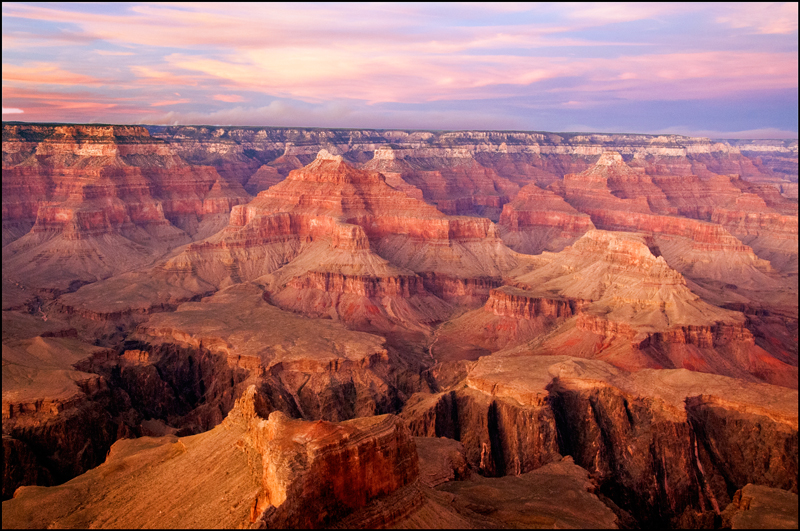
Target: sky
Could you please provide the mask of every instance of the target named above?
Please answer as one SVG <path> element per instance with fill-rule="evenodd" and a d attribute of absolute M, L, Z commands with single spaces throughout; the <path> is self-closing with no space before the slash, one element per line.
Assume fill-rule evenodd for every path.
<path fill-rule="evenodd" d="M 38 122 L 185 124 L 448 130 L 519 130 L 523 131 L 669 133 L 718 138 L 798 138 L 798 3 L 577 3 L 389 4 L 147 3 L 2 3 L 2 119 Z"/>

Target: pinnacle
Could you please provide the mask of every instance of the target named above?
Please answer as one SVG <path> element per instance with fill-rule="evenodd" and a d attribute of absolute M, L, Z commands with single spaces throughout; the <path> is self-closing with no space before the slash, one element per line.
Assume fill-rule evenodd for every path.
<path fill-rule="evenodd" d="M 601 166 L 609 166 L 621 164 L 625 164 L 624 163 L 623 159 L 619 152 L 613 151 L 605 151 L 601 156 L 596 163 L 596 165 Z"/>
<path fill-rule="evenodd" d="M 323 148 L 318 152 L 316 160 L 330 160 L 338 162 L 343 162 L 343 157 L 340 155 L 333 155 L 327 150 Z"/>

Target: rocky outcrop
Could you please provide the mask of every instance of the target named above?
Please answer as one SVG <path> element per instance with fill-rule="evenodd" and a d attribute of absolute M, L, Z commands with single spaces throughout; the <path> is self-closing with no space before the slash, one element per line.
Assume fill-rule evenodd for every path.
<path fill-rule="evenodd" d="M 218 288 L 265 276 L 271 300 L 280 306 L 312 315 L 335 315 L 359 326 L 382 328 L 398 326 L 417 328 L 423 323 L 444 320 L 450 307 L 430 293 L 417 293 L 422 300 L 406 304 L 399 294 L 396 304 L 378 300 L 378 293 L 341 292 L 358 297 L 339 297 L 335 281 L 324 286 L 310 279 L 340 274 L 367 283 L 400 285 L 420 274 L 428 281 L 413 280 L 417 292 L 421 285 L 455 297 L 480 298 L 489 294 L 482 286 L 489 276 L 496 283 L 503 272 L 516 265 L 516 256 L 502 244 L 494 225 L 486 218 L 447 217 L 433 207 L 388 186 L 382 174 L 353 168 L 340 157 L 323 150 L 310 165 L 290 173 L 288 177 L 245 205 L 233 206 L 228 227 L 215 235 L 185 248 L 182 252 L 156 265 L 150 272 L 124 281 L 144 286 L 128 296 L 125 285 L 115 286 L 116 278 L 96 287 L 88 286 L 68 297 L 70 307 L 85 306 L 80 302 L 104 290 L 117 291 L 121 311 L 135 299 L 151 299 L 150 308 L 166 300 L 172 303 Z M 375 308 L 383 308 L 377 320 L 370 317 Z M 361 308 L 350 312 L 351 305 Z"/>
<path fill-rule="evenodd" d="M 782 490 L 751 484 L 749 484 L 736 492 L 731 503 L 722 513 L 722 526 L 734 529 L 762 529 L 766 528 L 779 529 L 796 529 L 798 525 L 798 499 L 796 494 Z"/>
<path fill-rule="evenodd" d="M 24 485 L 52 485 L 52 476 L 49 470 L 40 464 L 35 452 L 26 443 L 4 434 L 3 439 L 4 458 L 3 463 L 3 490 L 2 494 L 3 500 L 10 499 L 18 487 Z"/>
<path fill-rule="evenodd" d="M 579 212 L 557 195 L 548 190 L 543 190 L 534 184 L 530 184 L 521 189 L 513 201 L 504 206 L 499 219 L 499 225 L 504 242 L 516 251 L 528 254 L 538 254 L 545 250 L 557 252 L 573 242 L 587 231 L 595 228 L 589 216 Z"/>
<path fill-rule="evenodd" d="M 414 169 L 401 173 L 402 180 L 422 191 L 424 199 L 446 214 L 453 215 L 478 215 L 497 221 L 503 207 L 517 191 L 519 187 L 507 179 L 500 177 L 492 170 L 484 167 L 466 153 L 461 159 L 451 158 L 450 163 L 435 170 Z"/>
<path fill-rule="evenodd" d="M 199 528 L 256 526 L 283 527 L 328 527 L 371 502 L 398 493 L 419 493 L 412 488 L 418 476 L 417 453 L 412 439 L 400 420 L 390 415 L 358 419 L 342 423 L 298 421 L 270 411 L 266 401 L 253 386 L 248 388 L 222 425 L 200 435 L 180 438 L 173 436 L 120 441 L 112 447 L 105 464 L 58 487 L 25 487 L 3 506 L 3 527 L 43 527 L 47 522 L 66 527 L 177 527 L 179 522 Z M 422 497 L 410 495 L 405 510 L 387 512 L 375 521 L 389 525 L 423 502 Z"/>
<path fill-rule="evenodd" d="M 525 402 L 530 407 L 520 407 L 519 401 L 491 396 L 468 388 L 434 395 L 414 395 L 406 405 L 401 416 L 406 420 L 412 433 L 420 437 L 448 437 L 459 441 L 464 445 L 467 462 L 482 474 L 488 476 L 501 476 L 528 472 L 560 457 L 557 441 L 555 420 L 551 411 L 543 401 Z"/>
<path fill-rule="evenodd" d="M 270 527 L 325 527 L 379 497 L 387 495 L 416 480 L 418 475 L 417 457 L 413 441 L 402 422 L 392 416 L 362 418 L 337 424 L 320 421 L 314 423 L 289 419 L 278 412 L 272 412 L 266 421 L 260 420 L 250 427 L 248 435 L 253 446 L 261 454 L 264 465 L 264 488 L 265 500 L 269 505 L 259 517 Z"/>
<path fill-rule="evenodd" d="M 255 195 L 282 181 L 285 176 L 280 174 L 277 169 L 272 166 L 262 165 L 248 180 L 244 187 L 247 192 L 252 195 Z"/>
<path fill-rule="evenodd" d="M 463 445 L 456 440 L 444 437 L 413 437 L 419 458 L 420 482 L 426 486 L 435 487 L 447 482 L 463 480 L 471 477 L 472 473 L 466 459 Z"/>
<path fill-rule="evenodd" d="M 176 312 L 156 314 L 139 327 L 135 339 L 148 347 L 151 363 L 155 363 L 159 374 L 170 376 L 173 367 L 182 367 L 186 375 L 176 374 L 168 387 L 192 389 L 183 395 L 195 397 L 222 417 L 232 407 L 233 393 L 242 392 L 238 384 L 252 378 L 273 390 L 273 408 L 298 417 L 336 421 L 397 411 L 408 395 L 419 388 L 418 368 L 409 365 L 388 349 L 384 339 L 375 335 L 347 330 L 339 323 L 328 320 L 312 320 L 280 310 L 264 300 L 260 289 L 247 283 L 229 288 L 202 302 L 181 305 Z M 164 358 L 188 357 L 194 361 Z"/>
<path fill-rule="evenodd" d="M 637 173 L 636 158 L 628 165 L 616 155 L 608 154 L 605 164 L 599 164 L 579 174 L 565 176 L 564 181 L 551 184 L 552 189 L 580 211 L 590 215 L 595 226 L 607 230 L 642 232 L 651 234 L 666 262 L 699 286 L 706 299 L 718 305 L 748 301 L 783 314 L 792 303 L 788 295 L 796 290 L 794 278 L 797 262 L 795 237 L 796 220 L 789 205 L 759 184 L 743 181 L 737 176 L 709 174 L 701 177 L 694 175 L 645 175 Z M 737 294 L 731 287 L 730 278 L 736 278 Z"/>
<path fill-rule="evenodd" d="M 439 487 L 440 491 L 452 495 L 450 506 L 457 508 L 459 514 L 472 517 L 476 527 L 511 528 L 523 528 L 537 525 L 561 528 L 575 528 L 614 529 L 621 527 L 619 520 L 609 507 L 605 505 L 595 493 L 597 488 L 585 470 L 576 465 L 569 456 L 527 473 L 499 478 L 486 478 L 476 475 L 469 481 L 449 482 Z M 560 504 L 552 502 L 555 495 L 571 502 Z"/>
<path fill-rule="evenodd" d="M 577 314 L 581 307 L 587 305 L 588 301 L 535 297 L 523 290 L 506 287 L 492 291 L 489 299 L 483 309 L 498 316 L 511 317 L 517 319 L 532 319 L 538 316 L 544 316 L 554 318 L 567 318 Z"/>
<path fill-rule="evenodd" d="M 599 492 L 636 518 L 639 525 L 669 524 L 688 510 L 719 515 L 736 489 L 749 482 L 796 492 L 796 391 L 763 384 L 748 384 L 729 378 L 686 371 L 645 370 L 631 375 L 602 362 L 562 357 L 506 356 L 484 357 L 469 369 L 465 383 L 452 390 L 434 395 L 414 395 L 401 414 L 415 435 L 446 436 L 462 441 L 469 464 L 488 474 L 519 474 L 569 455 L 598 482 Z M 760 425 L 765 437 L 751 437 Z M 758 459 L 758 468 L 746 463 Z"/>
<path fill-rule="evenodd" d="M 797 140 L 742 140 L 733 139 L 725 141 L 730 145 L 739 149 L 740 153 L 751 159 L 756 167 L 763 168 L 761 171 L 768 174 L 769 171 L 788 180 L 797 182 L 798 166 L 798 145 Z"/>
<path fill-rule="evenodd" d="M 219 214 L 228 214 L 232 205 L 248 201 L 250 196 L 237 184 L 229 184 L 211 167 L 189 165 L 165 142 L 151 137 L 143 127 L 111 126 L 28 126 L 4 124 L 3 143 L 3 207 L 4 239 L 4 269 L 15 278 L 23 278 L 39 287 L 66 291 L 72 282 L 92 282 L 148 264 L 172 248 L 190 242 L 193 236 L 202 237 L 220 228 Z M 31 232 L 21 233 L 26 226 Z"/>
<path fill-rule="evenodd" d="M 98 465 L 113 442 L 128 431 L 120 414 L 124 411 L 103 377 L 74 369 L 77 363 L 94 355 L 106 352 L 103 348 L 91 346 L 73 338 L 35 338 L 20 340 L 3 340 L 3 384 L 4 499 L 8 499 L 19 485 L 60 483 Z"/>

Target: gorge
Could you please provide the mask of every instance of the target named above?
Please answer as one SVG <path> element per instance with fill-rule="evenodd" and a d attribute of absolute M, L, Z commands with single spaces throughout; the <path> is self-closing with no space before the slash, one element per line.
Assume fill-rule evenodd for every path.
<path fill-rule="evenodd" d="M 797 141 L 730 141 L 667 135 L 474 131 L 423 131 L 250 127 L 35 124 L 3 122 L 3 527 L 638 527 L 703 528 L 797 526 L 798 386 L 798 248 Z M 552 492 L 575 501 L 554 507 Z"/>

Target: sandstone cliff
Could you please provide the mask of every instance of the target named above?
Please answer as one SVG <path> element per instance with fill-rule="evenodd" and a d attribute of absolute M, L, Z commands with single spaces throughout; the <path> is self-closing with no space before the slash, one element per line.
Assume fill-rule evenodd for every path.
<path fill-rule="evenodd" d="M 509 356 L 485 356 L 470 368 L 463 383 L 439 394 L 413 396 L 402 413 L 414 435 L 447 436 L 462 441 L 468 462 L 487 475 L 519 474 L 559 460 L 561 455 L 571 455 L 577 464 L 586 468 L 599 484 L 600 492 L 637 519 L 640 525 L 662 525 L 689 512 L 720 514 L 735 491 L 749 482 L 796 492 L 796 453 L 776 449 L 797 447 L 797 391 L 763 384 L 748 384 L 729 378 L 680 370 L 646 370 L 630 374 L 602 362 L 563 357 Z M 763 435 L 756 439 L 746 434 L 759 425 Z M 733 459 L 729 452 L 741 452 L 743 459 Z M 751 460 L 766 458 L 754 467 Z"/>
<path fill-rule="evenodd" d="M 63 527 L 240 527 L 258 523 L 272 527 L 324 527 L 336 522 L 371 501 L 390 494 L 414 482 L 418 475 L 417 456 L 413 440 L 400 420 L 392 416 L 363 418 L 343 423 L 307 422 L 288 419 L 279 412 L 269 413 L 263 397 L 251 386 L 241 397 L 225 422 L 212 430 L 196 436 L 151 438 L 121 441 L 112 447 L 105 464 L 58 487 L 25 487 L 3 506 L 3 527 L 42 527 L 56 522 Z M 384 524 L 393 523 L 402 513 L 386 515 Z M 412 500 L 407 512 L 420 502 Z"/>
<path fill-rule="evenodd" d="M 250 197 L 243 190 L 227 183 L 211 167 L 190 165 L 183 161 L 166 142 L 152 138 L 143 127 L 111 126 L 30 126 L 4 125 L 3 140 L 3 259 L 8 275 L 39 287 L 66 291 L 72 285 L 92 282 L 148 264 L 171 248 L 190 242 L 193 235 L 202 235 L 219 229 L 219 213 L 228 213 L 232 205 L 247 201 Z"/>

